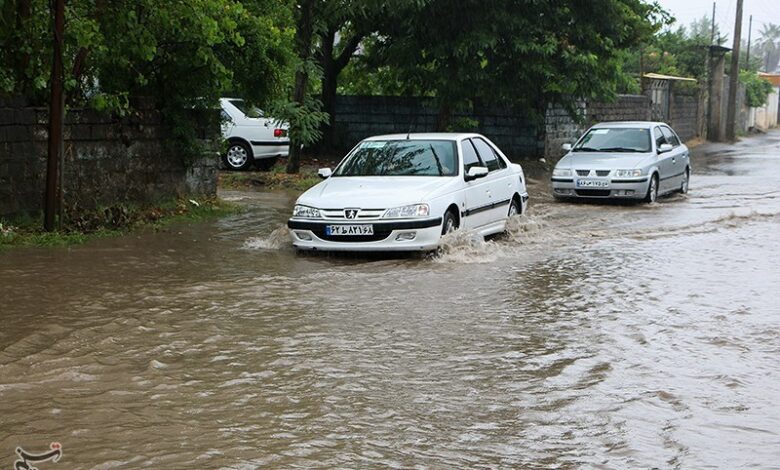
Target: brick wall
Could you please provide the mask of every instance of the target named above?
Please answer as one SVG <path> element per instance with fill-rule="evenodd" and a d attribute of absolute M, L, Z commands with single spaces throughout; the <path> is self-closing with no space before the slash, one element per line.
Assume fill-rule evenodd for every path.
<path fill-rule="evenodd" d="M 216 194 L 218 160 L 215 152 L 210 151 L 201 157 L 186 159 L 170 150 L 166 143 L 166 131 L 157 112 L 150 109 L 141 110 L 129 117 L 119 118 L 90 110 L 70 109 L 66 117 L 64 153 L 64 172 L 65 204 L 89 208 L 120 203 L 143 204 L 179 196 Z M 48 130 L 47 132 L 48 109 L 27 107 L 23 98 L 0 98 L 0 216 L 42 211 L 45 187 Z"/>
<path fill-rule="evenodd" d="M 690 95 L 674 94 L 672 100 L 669 123 L 684 142 L 692 139 L 701 135 L 700 125 L 702 124 L 703 117 L 702 110 L 699 105 L 700 101 L 698 97 L 694 95 Z"/>

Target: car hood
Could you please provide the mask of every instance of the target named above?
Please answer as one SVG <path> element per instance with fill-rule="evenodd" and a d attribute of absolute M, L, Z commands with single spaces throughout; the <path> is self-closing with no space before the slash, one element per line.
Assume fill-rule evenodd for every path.
<path fill-rule="evenodd" d="M 653 153 L 620 153 L 579 152 L 575 153 L 569 153 L 558 162 L 557 168 L 580 169 L 631 169 L 641 167 L 652 158 Z"/>
<path fill-rule="evenodd" d="M 297 203 L 314 207 L 336 209 L 349 207 L 382 209 L 424 202 L 438 192 L 443 191 L 454 182 L 455 177 L 405 177 L 401 176 L 393 177 L 331 177 L 310 189 L 300 196 Z"/>

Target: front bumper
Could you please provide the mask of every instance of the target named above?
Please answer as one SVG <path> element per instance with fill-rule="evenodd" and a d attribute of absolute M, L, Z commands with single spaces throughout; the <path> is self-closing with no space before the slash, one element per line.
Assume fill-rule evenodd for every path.
<path fill-rule="evenodd" d="M 639 199 L 644 198 L 647 192 L 649 184 L 649 178 L 646 176 L 638 178 L 613 179 L 609 180 L 607 187 L 601 188 L 589 188 L 577 187 L 575 182 L 577 178 L 567 177 L 553 177 L 551 181 L 553 194 L 557 198 L 616 198 Z"/>
<path fill-rule="evenodd" d="M 427 251 L 434 250 L 439 246 L 441 235 L 442 218 L 437 218 L 418 220 L 379 221 L 375 220 L 355 221 L 345 221 L 296 219 L 288 219 L 288 226 L 293 245 L 298 249 L 305 250 L 340 251 Z M 327 235 L 325 227 L 331 225 L 369 225 L 373 225 L 374 235 L 368 236 L 359 235 L 349 236 L 339 236 Z"/>

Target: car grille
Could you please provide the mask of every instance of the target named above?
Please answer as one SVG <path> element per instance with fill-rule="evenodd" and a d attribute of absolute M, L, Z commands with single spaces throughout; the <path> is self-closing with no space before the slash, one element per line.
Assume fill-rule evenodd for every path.
<path fill-rule="evenodd" d="M 346 208 L 342 208 L 340 209 L 323 209 L 320 211 L 324 218 L 330 220 L 356 220 L 354 221 L 373 220 L 380 219 L 384 213 L 386 209 L 359 209 L 355 208 L 358 212 L 357 216 L 353 219 L 347 219 L 345 212 Z"/>
<path fill-rule="evenodd" d="M 590 170 L 576 170 L 578 176 L 582 176 L 584 177 L 589 175 L 590 174 Z"/>
<path fill-rule="evenodd" d="M 601 177 L 605 177 L 609 175 L 610 174 L 610 170 L 596 170 L 596 172 L 597 176 Z"/>
<path fill-rule="evenodd" d="M 609 189 L 577 189 L 575 193 L 579 196 L 588 197 L 606 197 L 610 196 L 611 192 Z"/>

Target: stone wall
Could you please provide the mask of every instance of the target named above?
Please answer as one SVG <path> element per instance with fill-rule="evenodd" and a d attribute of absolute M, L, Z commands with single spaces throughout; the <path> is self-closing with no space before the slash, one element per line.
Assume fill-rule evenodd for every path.
<path fill-rule="evenodd" d="M 598 122 L 619 121 L 646 121 L 652 118 L 651 102 L 649 98 L 643 95 L 620 95 L 613 103 L 583 102 L 578 107 L 578 112 L 581 118 L 576 120 L 563 108 L 559 106 L 550 106 L 546 114 L 545 124 L 544 153 L 545 158 L 554 163 L 563 156 L 564 152 L 561 147 L 566 143 L 574 143 L 588 127 Z"/>
<path fill-rule="evenodd" d="M 161 121 L 160 114 L 152 109 L 143 109 L 123 118 L 84 109 L 69 109 L 66 118 L 64 152 L 64 198 L 66 206 L 90 208 L 121 203 L 141 205 L 179 196 L 200 196 L 217 194 L 218 159 L 215 152 L 209 151 L 200 157 L 186 159 L 171 150 L 166 142 L 167 132 Z M 27 107 L 23 98 L 0 98 L 0 216 L 42 211 L 45 189 L 48 129 L 47 131 L 48 109 Z M 200 137 L 206 137 L 206 128 L 202 127 Z"/>
<path fill-rule="evenodd" d="M 576 120 L 562 107 L 552 106 L 547 110 L 544 122 L 538 125 L 527 117 L 501 108 L 477 107 L 470 113 L 456 113 L 452 122 L 475 122 L 474 126 L 462 128 L 467 131 L 481 133 L 497 144 L 507 156 L 516 161 L 544 156 L 551 162 L 557 161 L 563 154 L 561 147 L 563 143 L 573 143 L 591 125 L 598 122 L 635 120 L 644 121 L 653 119 L 653 110 L 650 98 L 643 95 L 621 95 L 612 103 L 586 102 L 579 104 L 577 109 L 582 119 Z M 336 102 L 335 143 L 339 150 L 346 151 L 364 138 L 375 135 L 414 132 L 431 132 L 436 129 L 437 109 L 431 99 L 407 97 L 354 96 L 338 96 Z M 687 140 L 700 135 L 699 128 L 701 121 L 698 97 L 675 96 L 669 121 L 680 132 L 683 139 Z"/>

